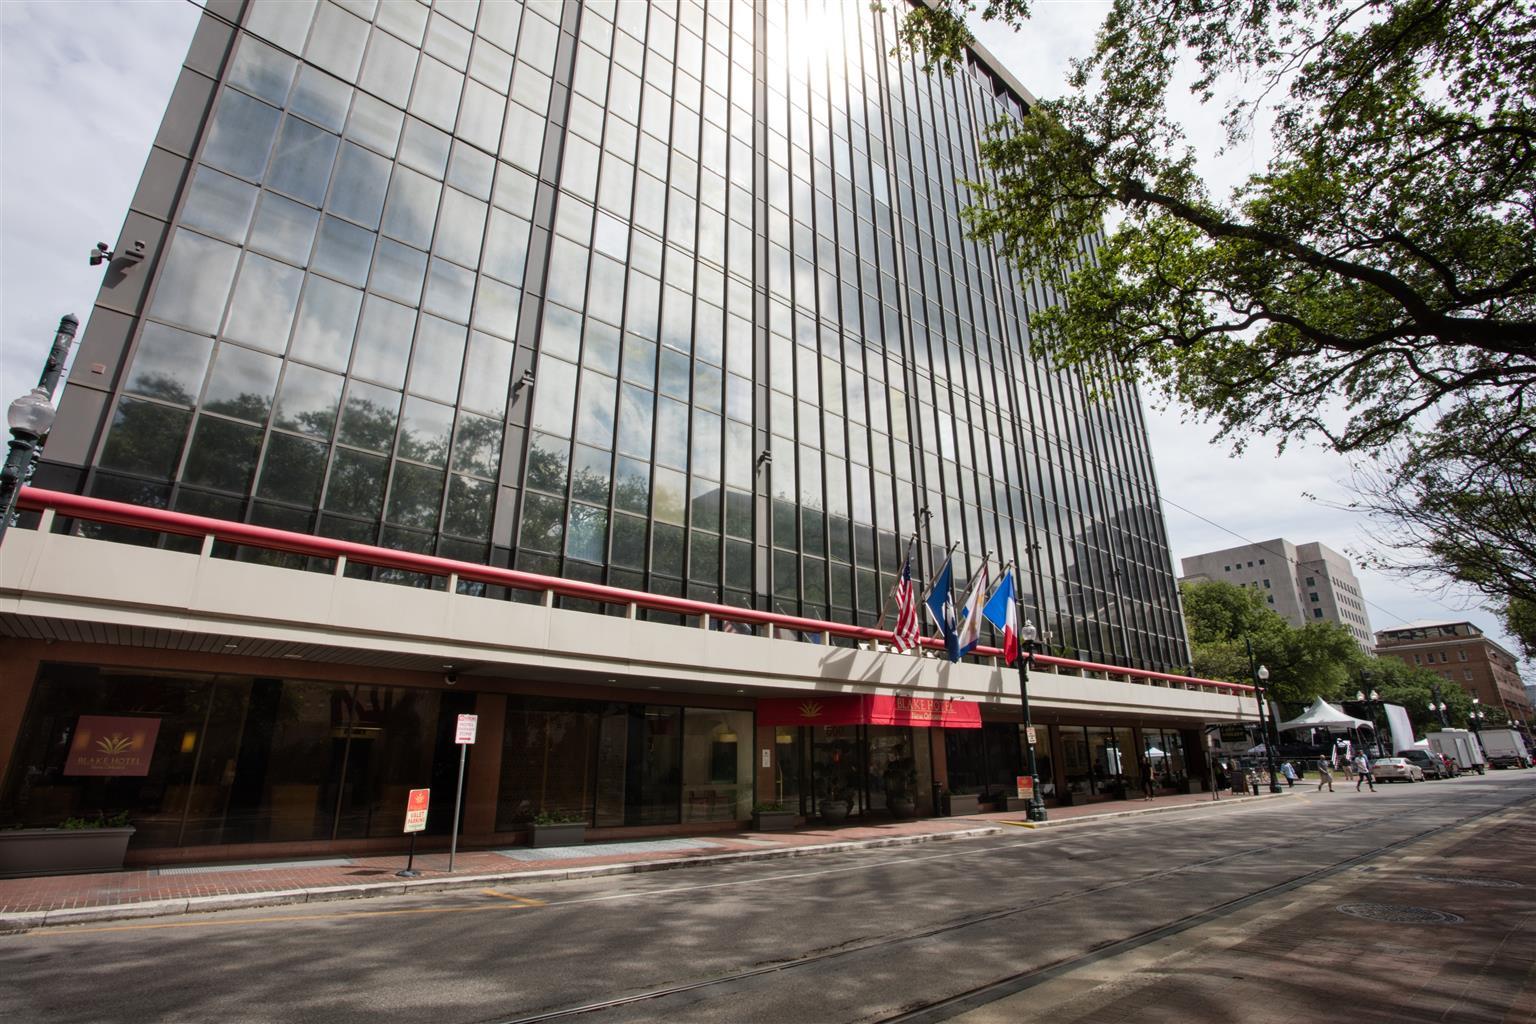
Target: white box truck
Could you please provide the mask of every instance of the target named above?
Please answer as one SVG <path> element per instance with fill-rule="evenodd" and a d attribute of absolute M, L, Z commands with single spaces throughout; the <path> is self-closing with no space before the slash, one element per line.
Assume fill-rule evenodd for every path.
<path fill-rule="evenodd" d="M 1489 766 L 1496 768 L 1528 768 L 1532 764 L 1521 734 L 1513 728 L 1482 728 L 1478 737 L 1481 742 Z"/>
<path fill-rule="evenodd" d="M 1479 774 L 1485 774 L 1486 765 L 1482 750 L 1476 736 L 1470 731 L 1458 729 L 1447 729 L 1437 732 L 1431 732 L 1425 737 L 1431 748 L 1455 761 L 1462 772 L 1474 771 Z"/>

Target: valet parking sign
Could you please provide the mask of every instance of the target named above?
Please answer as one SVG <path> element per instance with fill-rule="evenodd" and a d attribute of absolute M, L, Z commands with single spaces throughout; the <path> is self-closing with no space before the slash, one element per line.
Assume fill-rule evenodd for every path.
<path fill-rule="evenodd" d="M 428 812 L 430 789 L 412 789 L 409 793 L 404 830 L 405 833 L 421 832 L 425 830 Z"/>

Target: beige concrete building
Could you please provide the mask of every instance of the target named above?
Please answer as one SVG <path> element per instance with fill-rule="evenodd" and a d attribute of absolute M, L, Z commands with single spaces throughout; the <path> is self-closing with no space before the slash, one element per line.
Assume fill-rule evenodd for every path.
<path fill-rule="evenodd" d="M 1297 627 L 1316 621 L 1336 621 L 1349 629 L 1364 650 L 1371 650 L 1374 640 L 1360 584 L 1347 558 L 1317 541 L 1297 545 L 1278 537 L 1268 541 L 1182 558 L 1182 581 L 1218 580 L 1261 591 L 1268 605 Z"/>

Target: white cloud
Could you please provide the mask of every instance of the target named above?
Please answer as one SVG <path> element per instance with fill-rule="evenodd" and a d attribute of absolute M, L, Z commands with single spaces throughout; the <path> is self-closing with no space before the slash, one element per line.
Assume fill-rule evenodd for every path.
<path fill-rule="evenodd" d="M 0 405 L 35 385 L 60 317 L 69 312 L 87 321 L 101 281 L 102 269 L 88 266 L 87 253 L 98 240 L 114 245 L 200 14 L 187 0 L 140 0 L 118 3 L 83 0 L 75 2 L 0 3 L 0 247 Z"/>

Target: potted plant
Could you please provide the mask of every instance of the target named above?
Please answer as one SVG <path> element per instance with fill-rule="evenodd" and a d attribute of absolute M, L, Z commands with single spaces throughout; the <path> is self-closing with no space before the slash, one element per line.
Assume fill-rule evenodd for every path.
<path fill-rule="evenodd" d="M 793 831 L 798 821 L 798 814 L 780 802 L 756 803 L 753 808 L 753 830 L 758 831 Z"/>
<path fill-rule="evenodd" d="M 530 822 L 531 846 L 538 847 L 580 845 L 584 843 L 587 819 L 584 814 L 565 811 L 543 811 L 534 816 Z"/>
<path fill-rule="evenodd" d="M 0 877 L 34 876 L 122 870 L 127 844 L 136 830 L 128 822 L 128 811 L 109 816 L 102 812 L 93 817 L 74 817 L 66 819 L 54 828 L 14 828 L 0 831 Z"/>

